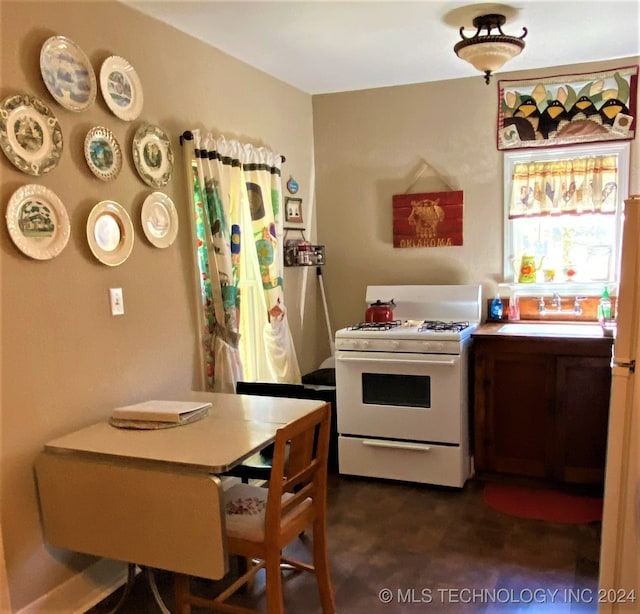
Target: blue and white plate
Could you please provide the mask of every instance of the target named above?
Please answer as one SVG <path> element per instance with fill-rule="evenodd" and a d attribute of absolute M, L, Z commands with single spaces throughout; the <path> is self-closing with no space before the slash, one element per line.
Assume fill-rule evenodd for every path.
<path fill-rule="evenodd" d="M 40 56 L 40 65 L 42 77 L 47 88 L 56 101 L 62 106 L 74 112 L 82 112 L 91 106 L 95 100 L 97 92 L 97 85 L 95 73 L 89 59 L 79 46 L 71 40 L 63 36 L 56 36 L 48 39 L 43 45 Z"/>

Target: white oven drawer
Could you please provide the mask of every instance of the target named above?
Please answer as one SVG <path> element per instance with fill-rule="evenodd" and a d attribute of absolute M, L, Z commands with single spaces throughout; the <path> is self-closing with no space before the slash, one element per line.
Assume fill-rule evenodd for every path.
<path fill-rule="evenodd" d="M 471 463 L 467 448 L 460 446 L 445 446 L 434 444 L 384 440 L 371 438 L 345 437 L 341 435 L 338 440 L 339 464 L 339 474 L 373 477 L 456 487 L 462 487 L 470 474 Z"/>

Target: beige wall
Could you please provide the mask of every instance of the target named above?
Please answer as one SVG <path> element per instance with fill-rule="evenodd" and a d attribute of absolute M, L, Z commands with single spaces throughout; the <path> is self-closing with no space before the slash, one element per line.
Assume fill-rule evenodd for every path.
<path fill-rule="evenodd" d="M 116 2 L 16 2 L 1 0 L 1 98 L 23 91 L 44 99 L 60 121 L 65 143 L 61 164 L 44 178 L 22 174 L 0 153 L 2 218 L 11 194 L 23 184 L 39 183 L 53 190 L 63 201 L 71 218 L 72 236 L 65 250 L 52 261 L 33 261 L 15 248 L 2 222 L 0 248 L 2 263 L 2 346 L 1 471 L 2 495 L 1 524 L 13 610 L 24 607 L 88 564 L 91 559 L 47 548 L 42 539 L 32 470 L 33 458 L 47 440 L 107 416 L 113 406 L 177 393 L 197 386 L 196 367 L 197 321 L 187 196 L 178 137 L 186 128 L 201 127 L 267 146 L 286 155 L 285 180 L 291 172 L 299 182 L 301 195 L 308 203 L 313 154 L 311 97 Z M 144 108 L 138 120 L 128 123 L 110 113 L 101 96 L 86 112 L 74 113 L 58 105 L 46 90 L 39 71 L 39 52 L 46 38 L 56 35 L 68 36 L 86 52 L 97 74 L 105 58 L 118 54 L 133 63 L 144 90 Z M 152 190 L 137 177 L 131 154 L 132 137 L 141 123 L 159 124 L 170 136 L 176 159 L 175 175 L 165 191 L 176 203 L 181 224 L 177 242 L 168 249 L 155 249 L 145 240 L 139 219 L 142 202 Z M 85 230 L 88 213 L 97 202 L 110 198 L 125 206 L 132 218 L 136 235 L 132 256 L 122 266 L 111 268 L 97 262 L 87 246 Z M 108 127 L 120 142 L 125 158 L 120 177 L 104 184 L 90 173 L 84 159 L 83 144 L 87 130 L 96 125 Z M 300 345 L 299 272 L 286 271 L 287 301 L 303 370 L 315 368 L 315 358 Z M 111 317 L 108 304 L 109 287 L 123 287 L 125 316 Z"/>
<path fill-rule="evenodd" d="M 113 406 L 196 387 L 197 312 L 192 285 L 194 274 L 179 134 L 192 126 L 209 129 L 271 147 L 287 156 L 282 179 L 292 174 L 300 185 L 309 237 L 316 237 L 314 203 L 317 199 L 319 242 L 327 246 L 326 286 L 334 329 L 360 319 L 364 311 L 364 288 L 372 283 L 483 283 L 487 289 L 500 274 L 502 264 L 502 157 L 495 147 L 496 85 L 484 86 L 483 77 L 315 97 L 308 96 L 116 2 L 17 2 L 1 0 L 1 61 L 0 99 L 23 90 L 45 99 L 60 121 L 66 145 L 60 166 L 42 179 L 20 173 L 4 156 L 0 156 L 0 199 L 4 208 L 18 186 L 36 182 L 53 189 L 63 200 L 71 217 L 72 237 L 65 251 L 52 261 L 36 262 L 15 249 L 3 223 L 0 232 L 2 363 L 0 422 L 1 525 L 13 610 L 26 606 L 89 564 L 93 559 L 47 548 L 42 539 L 32 472 L 33 459 L 47 440 L 107 416 Z M 44 40 L 53 35 L 66 35 L 83 47 L 97 72 L 105 57 L 121 54 L 135 66 L 144 87 L 145 103 L 141 118 L 130 124 L 111 115 L 100 95 L 90 110 L 77 114 L 60 107 L 47 92 L 39 73 L 39 53 Z M 391 195 L 406 191 L 424 158 L 431 166 L 411 191 L 453 188 L 465 190 L 464 246 L 438 249 L 392 249 Z M 165 189 L 178 208 L 182 227 L 175 245 L 164 251 L 151 247 L 143 237 L 139 217 L 142 201 L 151 190 L 137 178 L 130 151 L 132 135 L 142 122 L 159 124 L 170 134 L 177 162 L 173 180 Z M 303 374 L 315 368 L 329 351 L 313 269 L 286 269 L 285 290 L 293 334 Z M 87 247 L 84 227 L 92 206 L 103 199 L 115 199 L 131 212 L 137 239 L 129 261 L 112 269 L 97 262 Z M 101 183 L 87 170 L 81 147 L 87 131 L 97 124 L 112 130 L 124 149 L 125 161 L 121 175 L 112 183 Z M 115 318 L 108 313 L 108 287 L 123 287 L 126 316 Z M 633 141 L 632 190 L 638 192 L 638 144 Z M 580 70 L 637 63 L 636 58 L 584 67 Z M 314 134 L 317 178 L 314 194 Z"/>
<path fill-rule="evenodd" d="M 334 327 L 339 328 L 361 320 L 365 310 L 365 287 L 374 284 L 439 284 L 482 283 L 484 295 L 495 290 L 495 283 L 502 280 L 503 252 L 503 179 L 502 154 L 496 147 L 497 85 L 495 78 L 489 87 L 480 76 L 471 78 L 319 96 L 313 97 L 318 233 L 328 252 L 324 274 Z M 447 190 L 464 190 L 464 245 L 459 247 L 421 248 L 394 248 L 392 240 L 392 195 Z M 638 58 L 627 58 L 615 61 L 501 74 L 498 78 L 509 79 L 587 71 L 638 64 Z M 636 194 L 640 188 L 638 139 L 632 141 L 631 191 Z M 415 185 L 411 185 L 424 160 L 430 165 Z"/>

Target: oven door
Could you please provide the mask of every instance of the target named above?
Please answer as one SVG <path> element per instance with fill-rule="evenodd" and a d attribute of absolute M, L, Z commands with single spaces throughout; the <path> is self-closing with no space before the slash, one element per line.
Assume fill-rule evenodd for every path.
<path fill-rule="evenodd" d="M 456 444 L 460 444 L 463 440 L 462 429 L 467 428 L 466 359 L 464 355 L 337 351 L 336 358 L 337 428 L 341 435 L 362 436 Z"/>

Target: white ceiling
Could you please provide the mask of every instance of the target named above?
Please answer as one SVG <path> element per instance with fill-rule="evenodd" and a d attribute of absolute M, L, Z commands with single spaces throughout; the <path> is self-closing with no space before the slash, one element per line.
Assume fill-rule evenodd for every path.
<path fill-rule="evenodd" d="M 531 69 L 640 55 L 640 0 L 591 0 L 569 1 L 522 0 L 510 6 L 485 3 L 387 0 L 383 1 L 317 1 L 120 0 L 126 4 L 175 27 L 309 94 L 329 93 L 475 76 L 482 77 L 473 67 L 455 56 L 452 48 L 460 38 L 458 31 L 461 25 L 468 26 L 467 37 L 476 32 L 471 26 L 472 16 L 493 12 L 508 14 L 503 30 L 505 34 L 520 36 L 524 25 L 529 31 L 523 53 L 509 62 L 503 70 Z"/>

